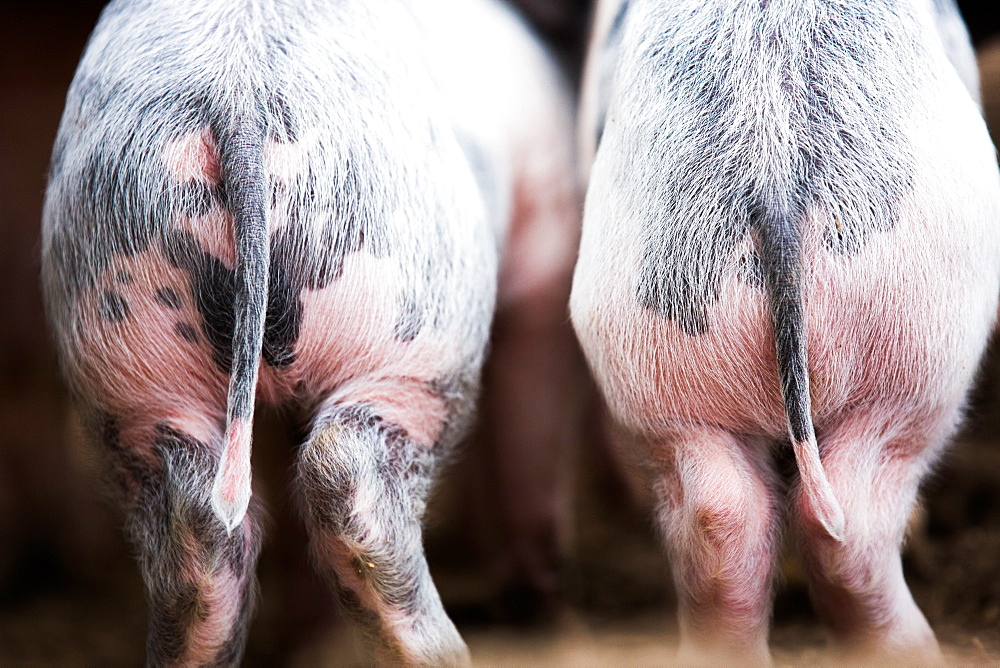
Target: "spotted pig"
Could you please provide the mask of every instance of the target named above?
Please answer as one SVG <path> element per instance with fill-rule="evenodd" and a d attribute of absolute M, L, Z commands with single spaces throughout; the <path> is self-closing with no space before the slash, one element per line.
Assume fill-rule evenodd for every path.
<path fill-rule="evenodd" d="M 951 0 L 610 0 L 600 4 L 587 68 L 581 130 L 589 173 L 582 240 L 571 300 L 572 319 L 615 424 L 616 439 L 648 476 L 679 597 L 682 660 L 765 662 L 772 587 L 784 526 L 794 534 L 814 602 L 844 648 L 907 662 L 939 658 L 936 640 L 904 582 L 899 551 L 920 484 L 960 422 L 965 398 L 996 316 L 1000 275 L 1000 185 L 994 153 L 978 107 L 978 85 L 967 35 Z M 790 450 L 795 466 L 781 465 Z"/>
<path fill-rule="evenodd" d="M 299 454 L 297 483 L 315 557 L 347 612 L 368 635 L 380 662 L 463 663 L 468 652 L 442 606 L 423 555 L 420 522 L 434 475 L 470 422 L 501 272 L 500 298 L 515 312 L 551 309 L 552 293 L 568 287 L 575 242 L 571 143 L 566 100 L 551 63 L 516 18 L 493 0 L 343 0 L 333 3 L 209 0 L 193 8 L 159 0 L 115 1 L 105 9 L 75 75 L 55 145 L 44 214 L 43 281 L 49 316 L 67 378 L 89 430 L 102 446 L 125 508 L 149 600 L 148 661 L 152 664 L 235 664 L 241 658 L 255 594 L 254 567 L 261 539 L 261 510 L 251 496 L 251 432 L 256 401 L 297 407 L 311 420 L 311 431 Z"/>

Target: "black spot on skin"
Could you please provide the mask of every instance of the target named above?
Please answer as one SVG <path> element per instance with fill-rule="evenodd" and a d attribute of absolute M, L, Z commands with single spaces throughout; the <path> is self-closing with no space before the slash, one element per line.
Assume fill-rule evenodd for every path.
<path fill-rule="evenodd" d="M 179 310 L 183 305 L 183 301 L 181 295 L 174 289 L 170 287 L 161 287 L 156 290 L 155 295 L 155 300 L 161 305 L 173 310 Z"/>
<path fill-rule="evenodd" d="M 415 299 L 409 298 L 403 301 L 397 321 L 394 327 L 394 336 L 398 341 L 409 342 L 415 339 L 418 335 L 423 327 L 425 314 L 424 311 Z"/>
<path fill-rule="evenodd" d="M 202 333 L 213 349 L 213 358 L 220 370 L 229 374 L 232 358 L 232 341 L 234 329 L 235 279 L 234 272 L 230 270 L 219 260 L 200 247 L 192 234 L 176 229 L 166 247 L 168 259 L 177 267 L 187 270 L 191 276 L 191 286 L 196 307 L 202 317 Z"/>
<path fill-rule="evenodd" d="M 352 206 L 343 208 L 344 220 L 321 231 L 316 240 L 303 242 L 296 209 L 291 209 L 289 224 L 273 234 L 271 241 L 271 255 L 268 298 L 262 354 L 266 363 L 275 368 L 285 368 L 295 361 L 294 346 L 299 337 L 302 317 L 301 291 L 306 288 L 321 289 L 341 276 L 346 256 L 368 246 L 365 226 L 351 214 Z M 201 316 L 203 333 L 212 346 L 214 360 L 222 371 L 230 373 L 236 297 L 234 272 L 200 246 L 191 233 L 174 229 L 165 245 L 167 256 L 172 263 L 190 274 L 195 304 Z M 368 249 L 378 254 L 382 252 L 376 247 Z"/>
<path fill-rule="evenodd" d="M 126 285 L 131 285 L 135 280 L 133 275 L 129 272 L 125 270 L 120 270 L 116 275 L 116 280 L 119 284 Z"/>
<path fill-rule="evenodd" d="M 127 301 L 120 295 L 111 291 L 105 291 L 101 297 L 100 311 L 102 318 L 110 322 L 117 323 L 124 321 L 130 316 L 130 310 Z"/>
<path fill-rule="evenodd" d="M 190 343 L 198 343 L 198 336 L 194 327 L 188 323 L 177 323 L 174 328 L 174 332 L 184 340 Z"/>
<path fill-rule="evenodd" d="M 285 368 L 295 361 L 294 346 L 299 336 L 303 312 L 300 294 L 306 283 L 300 262 L 301 250 L 297 248 L 295 235 L 286 228 L 275 233 L 272 243 L 266 323 L 262 352 L 265 362 L 275 368 Z"/>

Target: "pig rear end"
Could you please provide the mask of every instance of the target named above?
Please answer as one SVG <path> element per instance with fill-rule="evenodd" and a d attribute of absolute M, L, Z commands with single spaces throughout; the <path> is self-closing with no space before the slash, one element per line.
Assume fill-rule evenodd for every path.
<path fill-rule="evenodd" d="M 499 250 L 516 206 L 517 182 L 530 172 L 529 128 L 559 97 L 548 74 L 519 72 L 504 52 L 537 62 L 537 46 L 509 14 L 490 2 L 419 5 L 358 1 L 322 7 L 308 15 L 283 3 L 209 3 L 194 12 L 159 3 L 114 3 L 105 10 L 73 81 L 53 155 L 43 228 L 43 284 L 64 371 L 92 434 L 105 451 L 147 587 L 149 606 L 148 660 L 153 664 L 238 663 L 254 601 L 254 567 L 260 544 L 262 514 L 250 488 L 250 441 L 254 400 L 296 407 L 310 416 L 311 432 L 299 455 L 297 485 L 314 557 L 345 609 L 369 637 L 381 662 L 463 663 L 468 652 L 442 606 L 423 555 L 420 523 L 431 481 L 470 422 L 496 294 Z M 528 217 L 528 228 L 557 229 L 567 218 Z M 523 118 L 516 113 L 527 92 L 542 100 Z"/>
<path fill-rule="evenodd" d="M 994 155 L 965 72 L 957 72 L 941 39 L 933 3 L 708 3 L 661 4 L 634 0 L 599 7 L 599 42 L 591 47 L 583 116 L 596 152 L 590 172 L 581 249 L 571 300 L 572 320 L 617 425 L 618 440 L 644 461 L 679 594 L 683 655 L 767 660 L 768 617 L 781 529 L 786 522 L 795 534 L 816 605 L 842 642 L 861 651 L 911 659 L 937 656 L 937 642 L 904 583 L 898 552 L 920 483 L 955 429 L 997 310 L 1000 238 L 996 233 L 998 178 Z M 776 468 L 776 448 L 794 448 L 799 474 L 788 492 Z"/>

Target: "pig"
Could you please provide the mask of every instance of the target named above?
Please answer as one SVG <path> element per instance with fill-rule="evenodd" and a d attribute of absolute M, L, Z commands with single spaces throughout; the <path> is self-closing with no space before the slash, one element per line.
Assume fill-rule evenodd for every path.
<path fill-rule="evenodd" d="M 297 489 L 314 559 L 344 609 L 367 637 L 377 662 L 443 664 L 468 662 L 468 653 L 433 584 L 422 548 L 421 521 L 431 484 L 471 422 L 496 299 L 531 323 L 565 320 L 565 299 L 549 314 L 559 290 L 568 293 L 575 249 L 572 125 L 566 93 L 549 58 L 511 12 L 493 0 L 291 2 L 210 0 L 194 8 L 158 0 L 114 1 L 103 12 L 74 77 L 53 151 L 43 218 L 43 289 L 62 368 L 88 431 L 104 453 L 146 587 L 148 606 L 147 660 L 151 665 L 238 664 L 255 601 L 254 568 L 262 540 L 263 508 L 250 491 L 253 408 L 259 401 L 301 411 L 311 428 L 297 456 Z"/>
<path fill-rule="evenodd" d="M 582 237 L 570 301 L 571 319 L 614 423 L 614 438 L 644 472 L 677 589 L 681 660 L 769 662 L 768 628 L 777 559 L 785 526 L 794 537 L 816 607 L 831 626 L 838 649 L 907 662 L 940 659 L 936 639 L 904 582 L 899 552 L 919 487 L 962 419 L 963 406 L 996 316 L 1000 283 L 999 182 L 995 154 L 979 110 L 974 62 L 957 10 L 949 0 L 674 0 L 613 0 L 600 3 L 585 73 L 580 127 L 581 163 L 588 177 Z M 780 465 L 791 450 L 795 466 Z"/>

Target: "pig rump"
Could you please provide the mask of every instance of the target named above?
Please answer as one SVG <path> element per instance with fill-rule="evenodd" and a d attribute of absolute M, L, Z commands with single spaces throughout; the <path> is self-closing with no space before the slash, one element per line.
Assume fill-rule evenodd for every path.
<path fill-rule="evenodd" d="M 932 632 L 905 587 L 898 550 L 921 481 L 954 430 L 996 312 L 1000 248 L 994 230 L 1000 191 L 994 153 L 969 87 L 946 53 L 931 2 L 631 2 L 601 5 L 607 47 L 592 50 L 590 125 L 582 130 L 599 139 L 588 188 L 583 235 L 571 301 L 573 323 L 615 420 L 618 440 L 646 465 L 679 594 L 683 654 L 767 662 L 767 620 L 780 531 L 786 521 L 797 538 L 818 609 L 830 620 L 838 639 L 867 651 L 922 660 L 938 655 Z M 788 437 L 796 451 L 799 476 L 786 492 L 773 459 Z"/>

